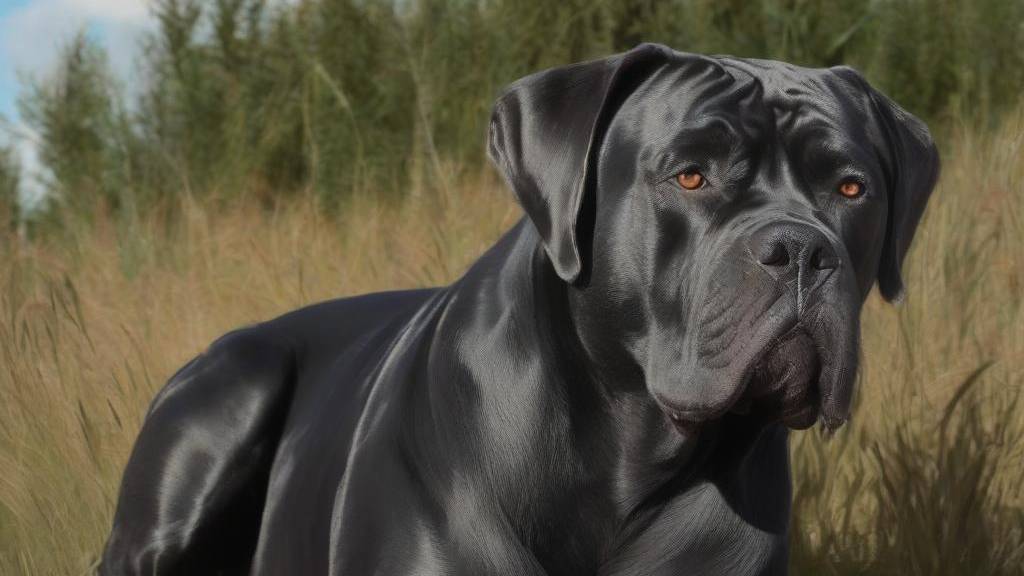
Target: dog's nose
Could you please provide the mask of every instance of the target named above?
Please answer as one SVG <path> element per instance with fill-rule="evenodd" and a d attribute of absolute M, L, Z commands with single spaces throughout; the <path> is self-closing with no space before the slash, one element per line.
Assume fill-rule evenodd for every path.
<path fill-rule="evenodd" d="M 749 247 L 754 259 L 776 277 L 783 280 L 794 278 L 798 281 L 798 289 L 801 294 L 811 289 L 828 276 L 831 271 L 839 267 L 839 259 L 831 243 L 823 233 L 808 225 L 796 223 L 781 223 L 764 226 L 752 234 L 749 240 Z"/>

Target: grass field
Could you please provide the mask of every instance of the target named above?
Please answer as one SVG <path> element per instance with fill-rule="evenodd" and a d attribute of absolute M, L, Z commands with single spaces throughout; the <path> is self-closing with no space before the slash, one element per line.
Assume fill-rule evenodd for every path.
<path fill-rule="evenodd" d="M 224 331 L 318 300 L 380 289 L 438 284 L 451 280 L 520 215 L 509 195 L 489 173 L 449 170 L 434 180 L 447 184 L 410 192 L 401 204 L 383 204 L 370 194 L 349 198 L 336 217 L 318 208 L 314 194 L 274 209 L 242 193 L 225 202 L 183 200 L 138 218 L 106 218 L 100 212 L 90 224 L 70 224 L 64 234 L 27 245 L 12 236 L 0 239 L 0 574 L 89 574 L 109 526 L 120 471 L 150 397 L 176 368 Z M 906 274 L 908 297 L 901 307 L 891 307 L 872 294 L 864 315 L 864 366 L 854 420 L 831 439 L 816 431 L 795 434 L 793 445 L 795 494 L 792 567 L 799 574 L 1024 574 L 1024 488 L 1021 484 L 1024 418 L 1016 406 L 1024 380 L 1024 120 L 1021 111 L 994 133 L 954 127 L 941 137 L 945 170 L 914 246 Z"/>

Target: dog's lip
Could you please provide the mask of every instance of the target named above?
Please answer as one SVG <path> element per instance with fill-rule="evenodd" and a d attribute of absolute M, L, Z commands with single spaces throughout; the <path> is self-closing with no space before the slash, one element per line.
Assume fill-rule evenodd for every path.
<path fill-rule="evenodd" d="M 795 430 L 803 430 L 811 427 L 819 420 L 821 411 L 817 402 L 807 402 L 795 407 L 784 410 L 780 419 L 783 424 L 789 428 Z"/>
<path fill-rule="evenodd" d="M 799 430 L 810 428 L 819 420 L 821 413 L 820 370 L 808 383 L 799 396 L 784 403 L 779 414 L 779 420 L 790 429 Z"/>
<path fill-rule="evenodd" d="M 783 332 L 763 349 L 756 360 L 748 370 L 742 387 L 744 391 L 743 396 L 736 405 L 748 412 L 757 405 L 759 398 L 752 396 L 750 388 L 758 367 L 774 351 L 783 343 L 792 338 L 802 335 L 811 341 L 812 347 L 809 353 L 815 356 L 815 366 L 812 373 L 807 377 L 806 381 L 790 382 L 788 387 L 778 390 L 774 390 L 769 394 L 776 395 L 781 394 L 775 417 L 790 429 L 801 430 L 811 427 L 818 421 L 822 412 L 821 375 L 821 358 L 814 335 L 797 321 L 793 326 Z"/>
<path fill-rule="evenodd" d="M 668 413 L 669 419 L 673 426 L 681 433 L 688 436 L 698 433 L 702 423 L 702 421 L 690 421 L 683 418 L 679 413 L 669 411 Z"/>
<path fill-rule="evenodd" d="M 692 433 L 696 431 L 706 422 L 714 420 L 728 412 L 728 407 L 724 410 L 712 411 L 697 409 L 677 407 L 657 393 L 654 394 L 656 403 L 659 407 L 668 417 L 674 426 L 678 429 L 685 432 Z"/>
<path fill-rule="evenodd" d="M 756 367 L 762 362 L 768 353 L 800 326 L 798 319 L 794 316 L 780 323 L 776 336 L 771 338 L 750 364 L 745 367 L 740 382 L 727 401 L 717 408 L 699 407 L 698 408 L 678 406 L 657 392 L 653 394 L 655 401 L 661 409 L 677 427 L 682 426 L 692 430 L 699 428 L 703 423 L 715 420 L 728 413 L 745 397 Z"/>
<path fill-rule="evenodd" d="M 793 336 L 795 332 L 804 332 L 815 344 L 815 351 L 817 355 L 817 339 L 797 320 L 797 317 L 781 324 L 778 335 L 770 340 L 757 355 L 754 361 L 744 368 L 744 373 L 740 384 L 724 407 L 716 410 L 703 410 L 699 408 L 679 407 L 657 393 L 653 394 L 656 402 L 676 429 L 686 434 L 694 434 L 706 423 L 717 419 L 729 413 L 748 416 L 753 410 L 757 400 L 748 393 L 757 368 L 780 343 Z M 796 430 L 806 429 L 814 425 L 822 416 L 821 372 L 820 367 L 809 380 L 804 390 L 796 397 L 784 401 L 773 419 L 781 422 L 789 428 Z"/>
<path fill-rule="evenodd" d="M 716 418 L 722 414 L 710 416 L 705 412 L 695 409 L 674 406 L 674 404 L 655 391 L 652 395 L 657 406 L 670 422 L 677 430 L 685 435 L 694 435 L 698 433 L 703 424 Z"/>
<path fill-rule="evenodd" d="M 813 382 L 807 387 L 807 391 L 795 400 L 785 403 L 775 419 L 783 424 L 788 428 L 795 430 L 803 430 L 811 427 L 818 422 L 821 416 L 820 397 L 817 382 Z M 677 430 L 685 435 L 695 435 L 706 422 L 715 420 L 718 416 L 706 418 L 691 419 L 684 416 L 684 412 L 665 408 L 664 403 L 659 403 L 671 423 Z M 739 404 L 728 411 L 733 414 L 748 415 L 752 413 L 752 400 L 744 398 Z"/>

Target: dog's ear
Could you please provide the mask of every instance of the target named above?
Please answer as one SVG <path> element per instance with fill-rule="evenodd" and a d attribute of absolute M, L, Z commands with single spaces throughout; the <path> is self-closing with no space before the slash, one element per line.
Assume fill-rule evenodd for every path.
<path fill-rule="evenodd" d="M 860 74 L 851 68 L 843 66 L 832 69 L 859 84 L 867 93 L 888 145 L 889 155 L 884 161 L 888 192 L 888 213 L 885 239 L 877 276 L 880 294 L 889 302 L 900 301 L 903 295 L 902 265 L 921 217 L 938 178 L 940 167 L 938 151 L 926 125 L 884 95 L 872 88 Z"/>
<path fill-rule="evenodd" d="M 655 44 L 643 44 L 628 52 L 604 59 L 547 70 L 526 77 L 510 85 L 495 103 L 490 123 L 488 152 L 492 161 L 501 172 L 543 240 L 547 253 L 558 275 L 567 282 L 576 282 L 583 270 L 581 242 L 580 216 L 595 184 L 597 157 L 605 129 L 618 108 L 631 92 L 672 54 L 670 49 Z"/>

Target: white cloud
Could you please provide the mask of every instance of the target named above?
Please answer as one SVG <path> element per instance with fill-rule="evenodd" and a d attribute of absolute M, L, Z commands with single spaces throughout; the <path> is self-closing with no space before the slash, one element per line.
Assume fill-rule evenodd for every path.
<path fill-rule="evenodd" d="M 84 28 L 106 48 L 113 73 L 130 92 L 138 89 L 136 62 L 139 36 L 154 25 L 147 0 L 33 0 L 0 19 L 0 64 L 34 78 L 41 78 L 52 72 L 57 62 L 61 49 L 75 32 Z M 23 180 L 22 199 L 31 204 L 39 201 L 41 191 L 38 179 L 41 170 L 36 149 L 27 126 L 12 117 L 17 126 L 17 140 L 25 176 Z"/>
<path fill-rule="evenodd" d="M 19 204 L 30 211 L 38 207 L 43 200 L 45 193 L 42 185 L 43 171 L 38 156 L 38 150 L 35 144 L 36 134 L 26 125 L 20 122 L 14 130 L 20 139 L 17 148 L 21 171 L 21 179 L 19 193 Z"/>
<path fill-rule="evenodd" d="M 43 78 L 55 69 L 61 49 L 75 32 L 84 28 L 106 48 L 113 72 L 130 95 L 140 88 L 136 65 L 140 36 L 155 27 L 155 20 L 150 11 L 150 0 L 31 0 L 0 19 L 0 66 L 5 66 L 34 78 Z M 27 125 L 19 118 L 8 118 L 14 125 L 13 136 L 21 157 L 23 175 L 21 197 L 26 204 L 36 205 L 44 194 L 39 179 L 43 176 L 33 135 Z M 271 0 L 270 5 L 295 5 L 301 0 Z"/>
<path fill-rule="evenodd" d="M 138 22 L 147 18 L 149 14 L 148 9 L 148 3 L 143 0 L 61 0 L 60 3 L 67 5 L 73 4 L 77 10 L 94 18 L 100 19 L 133 22 Z"/>
<path fill-rule="evenodd" d="M 0 51 L 4 52 L 6 64 L 20 72 L 38 76 L 49 72 L 55 64 L 60 49 L 72 34 L 84 27 L 96 32 L 97 38 L 110 48 L 111 63 L 115 72 L 124 79 L 133 73 L 135 43 L 140 33 L 152 24 L 147 4 L 144 0 L 36 0 L 12 12 L 0 22 Z"/>

